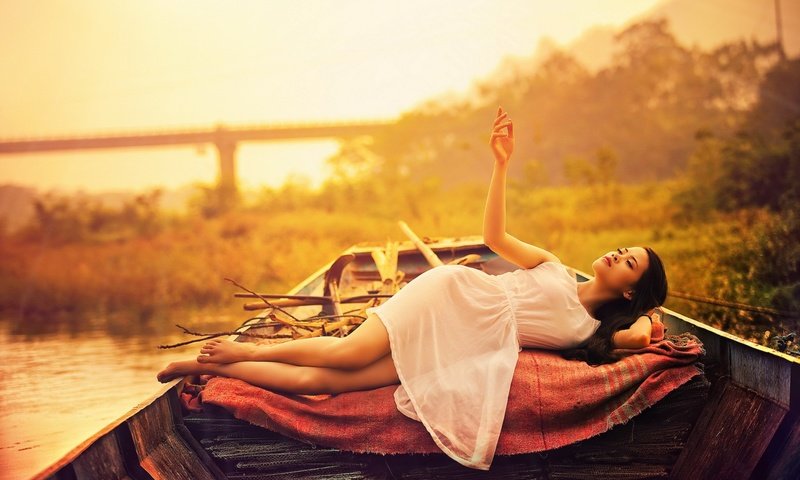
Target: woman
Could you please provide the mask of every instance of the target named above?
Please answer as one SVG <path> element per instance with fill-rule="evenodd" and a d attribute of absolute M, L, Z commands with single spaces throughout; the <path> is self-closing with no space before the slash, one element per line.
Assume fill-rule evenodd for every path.
<path fill-rule="evenodd" d="M 161 383 L 189 374 L 209 374 L 237 378 L 268 389 L 299 394 L 333 394 L 400 384 L 393 395 L 399 411 L 424 425 L 438 446 L 453 459 L 470 468 L 489 470 L 502 424 L 518 353 L 524 347 L 566 350 L 565 354 L 600 363 L 614 361 L 610 348 L 637 348 L 648 345 L 651 325 L 646 311 L 664 303 L 667 285 L 662 264 L 652 249 L 640 247 L 620 248 L 604 255 L 591 264 L 596 276 L 579 284 L 554 254 L 516 239 L 505 231 L 505 187 L 507 166 L 514 147 L 513 123 L 499 107 L 489 141 L 495 160 L 484 216 L 484 241 L 495 253 L 523 268 L 496 276 L 464 265 L 445 265 L 423 272 L 380 306 L 367 308 L 367 319 L 346 337 L 316 337 L 267 346 L 213 339 L 203 346 L 197 359 L 171 363 L 156 376 Z"/>

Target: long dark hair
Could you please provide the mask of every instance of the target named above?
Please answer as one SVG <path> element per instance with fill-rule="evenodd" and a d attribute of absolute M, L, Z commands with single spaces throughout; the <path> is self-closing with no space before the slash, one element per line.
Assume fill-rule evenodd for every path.
<path fill-rule="evenodd" d="M 649 264 L 648 268 L 633 287 L 634 293 L 631 300 L 621 297 L 607 302 L 597 309 L 593 317 L 602 322 L 593 335 L 579 348 L 561 350 L 562 357 L 569 359 L 580 359 L 594 366 L 617 361 L 622 357 L 613 353 L 612 335 L 620 329 L 628 326 L 636 321 L 638 317 L 663 304 L 667 296 L 668 284 L 662 261 L 656 253 L 649 247 L 643 247 L 647 252 L 649 259 Z"/>

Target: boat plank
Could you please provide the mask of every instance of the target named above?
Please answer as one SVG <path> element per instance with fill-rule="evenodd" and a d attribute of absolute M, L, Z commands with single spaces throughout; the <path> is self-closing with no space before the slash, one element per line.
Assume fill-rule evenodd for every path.
<path fill-rule="evenodd" d="M 131 479 L 126 470 L 124 465 L 123 456 L 114 432 L 105 435 L 97 441 L 72 463 L 72 467 L 74 471 L 74 476 L 77 480 L 102 478 L 112 480 L 124 480 Z"/>
<path fill-rule="evenodd" d="M 444 454 L 396 454 L 356 453 L 302 442 L 235 418 L 223 408 L 205 403 L 203 412 L 187 415 L 183 421 L 191 433 L 208 452 L 224 474 L 233 477 L 269 477 L 302 478 L 306 475 L 339 475 L 343 478 L 363 478 L 374 479 L 401 478 L 405 479 L 440 478 L 532 479 L 545 478 L 639 479 L 667 477 L 706 401 L 710 383 L 700 374 L 630 421 L 594 437 L 549 451 L 515 455 L 496 455 L 490 471 L 481 472 L 462 466 Z"/>
<path fill-rule="evenodd" d="M 791 412 L 785 418 L 779 430 L 758 465 L 752 478 L 785 479 L 795 479 L 800 478 L 800 441 L 800 412 Z"/>
<path fill-rule="evenodd" d="M 723 377 L 713 386 L 711 395 L 673 469 L 671 478 L 713 479 L 722 478 L 731 479 L 749 479 L 786 414 L 787 410 L 753 391 L 735 384 L 729 377 Z"/>
<path fill-rule="evenodd" d="M 791 371 L 793 364 L 786 362 L 779 358 L 757 349 L 753 349 L 741 344 L 731 343 L 729 354 L 731 379 L 738 384 L 756 391 L 760 394 L 787 409 L 790 407 L 790 397 Z"/>
<path fill-rule="evenodd" d="M 213 480 L 215 478 L 193 451 L 183 440 L 175 428 L 175 422 L 173 408 L 170 403 L 169 395 L 163 395 L 137 415 L 127 420 L 136 452 L 142 467 L 146 471 L 155 479 Z"/>

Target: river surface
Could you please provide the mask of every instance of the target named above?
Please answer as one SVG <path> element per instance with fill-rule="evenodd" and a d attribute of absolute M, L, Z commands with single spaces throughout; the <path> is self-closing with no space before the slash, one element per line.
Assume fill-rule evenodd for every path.
<path fill-rule="evenodd" d="M 171 344 L 198 338 L 184 333 L 173 324 L 178 323 L 193 331 L 214 332 L 233 330 L 250 316 L 249 312 L 239 313 L 232 307 L 224 312 L 173 311 L 143 320 L 118 318 L 112 321 L 97 318 L 73 320 L 60 324 L 56 321 L 42 325 L 16 319 L 10 314 L 0 318 L 0 417 L 0 479 L 27 479 L 41 471 L 109 423 L 115 420 L 163 387 L 154 376 L 167 362 L 196 356 L 204 341 L 170 349 L 159 349 L 158 345 Z"/>

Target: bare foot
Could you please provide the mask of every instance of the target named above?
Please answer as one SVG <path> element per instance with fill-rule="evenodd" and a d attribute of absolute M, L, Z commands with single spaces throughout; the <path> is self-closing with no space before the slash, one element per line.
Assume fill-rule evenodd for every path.
<path fill-rule="evenodd" d="M 195 374 L 200 374 L 207 370 L 207 367 L 205 367 L 194 360 L 187 360 L 185 361 L 178 361 L 169 363 L 164 369 L 157 374 L 158 381 L 162 383 L 167 383 L 175 378 Z"/>
<path fill-rule="evenodd" d="M 245 342 L 237 342 L 225 339 L 213 339 L 203 346 L 200 351 L 202 353 L 197 358 L 198 363 L 230 363 L 251 360 L 253 354 L 259 347 L 251 343 Z"/>

